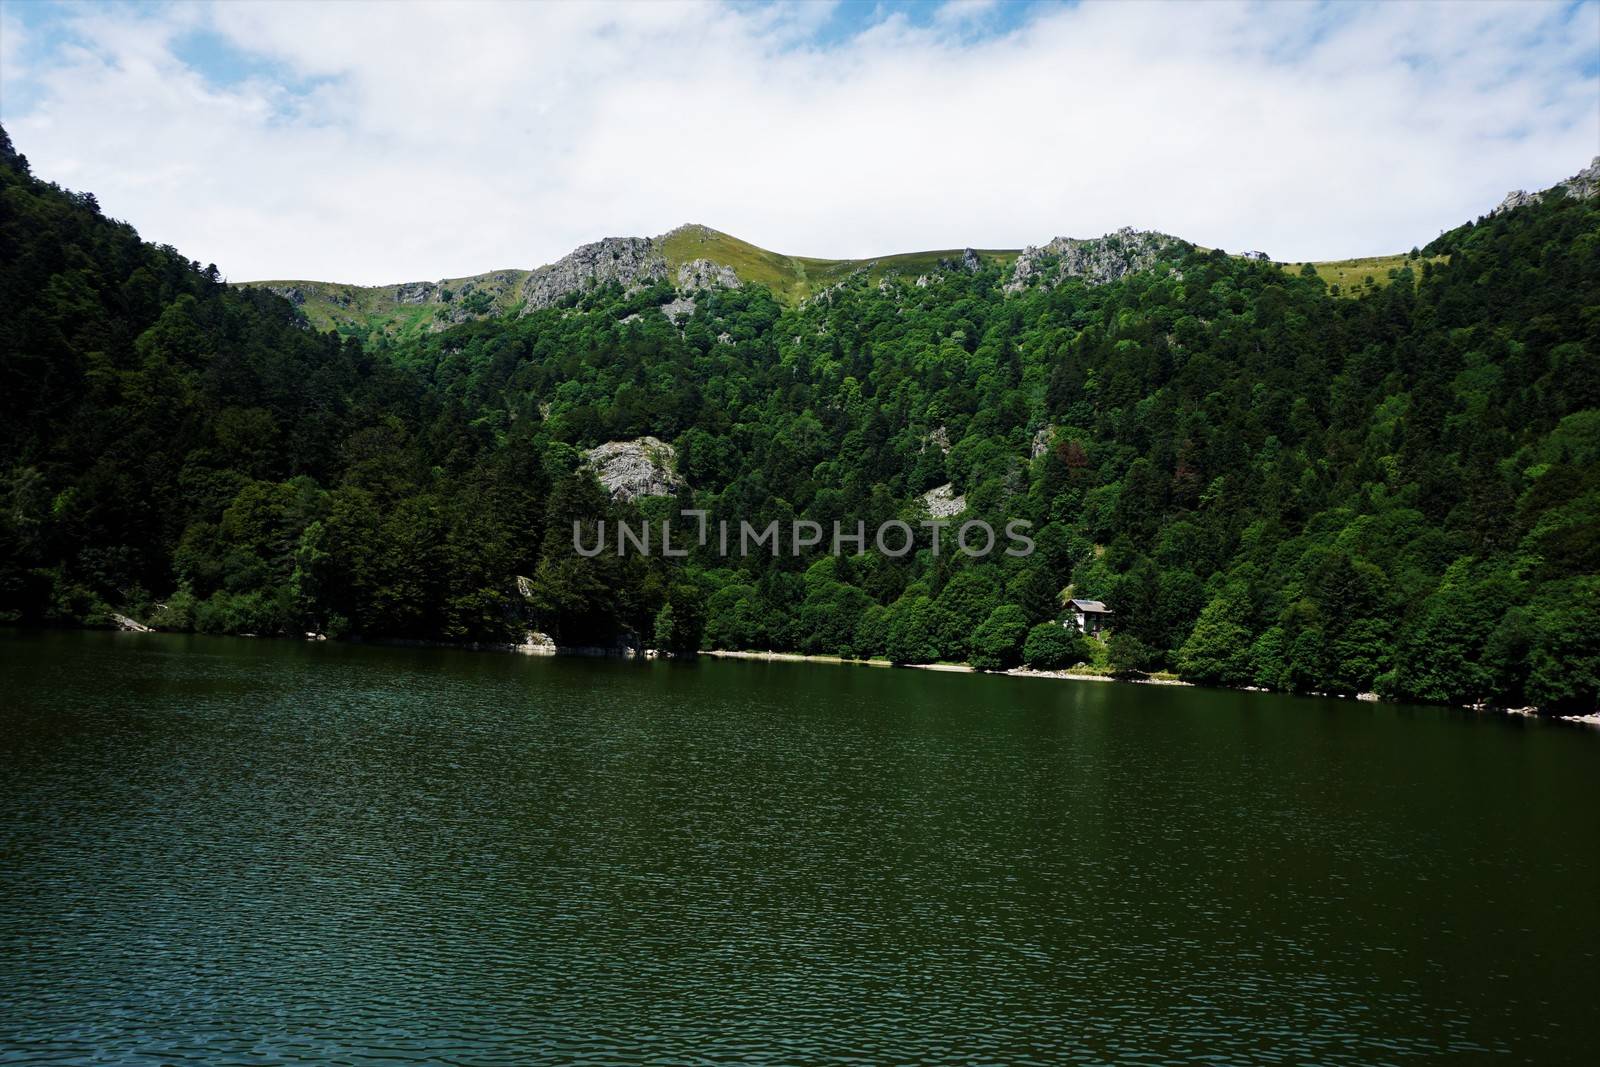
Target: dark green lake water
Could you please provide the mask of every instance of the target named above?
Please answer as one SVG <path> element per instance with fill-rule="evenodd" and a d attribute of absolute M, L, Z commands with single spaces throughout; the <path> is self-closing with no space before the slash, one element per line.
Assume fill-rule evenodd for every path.
<path fill-rule="evenodd" d="M 1427 709 L 1225 692 L 789 664 L 645 664 L 150 635 L 0 633 L 0 1062 L 525 1064 L 534 1062 L 1377 1063 L 1503 1056 L 1508 1062 L 1584 1062 L 1597 1046 L 1592 1015 L 1600 981 L 1600 732 Z"/>

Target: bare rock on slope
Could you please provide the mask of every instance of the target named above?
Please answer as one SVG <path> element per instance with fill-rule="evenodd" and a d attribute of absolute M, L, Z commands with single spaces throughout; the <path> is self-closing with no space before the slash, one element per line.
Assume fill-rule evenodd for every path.
<path fill-rule="evenodd" d="M 1043 246 L 1030 246 L 1018 256 L 1010 279 L 1004 287 L 1007 292 L 1018 292 L 1027 288 L 1035 275 L 1040 276 L 1039 284 L 1050 287 L 1069 278 L 1081 278 L 1091 285 L 1109 284 L 1138 271 L 1151 269 L 1161 260 L 1181 253 L 1189 247 L 1186 242 L 1166 234 L 1125 227 L 1099 238 L 1083 239 L 1057 237 Z M 1054 270 L 1048 265 L 1052 257 L 1056 261 Z"/>
<path fill-rule="evenodd" d="M 680 265 L 677 271 L 677 288 L 686 291 L 719 287 L 733 289 L 740 288 L 742 283 L 732 268 L 704 258 L 698 258 Z"/>
<path fill-rule="evenodd" d="M 667 261 L 650 238 L 608 238 L 581 247 L 554 263 L 533 271 L 524 282 L 525 309 L 529 311 L 550 307 L 569 295 L 614 280 L 629 290 L 668 277 Z"/>
<path fill-rule="evenodd" d="M 661 313 L 670 321 L 676 324 L 685 319 L 692 317 L 697 307 L 695 300 L 691 297 L 680 296 L 660 306 Z"/>
<path fill-rule="evenodd" d="M 586 465 L 595 471 L 598 479 L 614 500 L 631 501 L 644 497 L 672 495 L 685 483 L 675 472 L 676 454 L 672 446 L 651 435 L 634 440 L 608 442 L 586 452 Z"/>
<path fill-rule="evenodd" d="M 926 491 L 921 498 L 924 505 L 933 519 L 949 518 L 960 514 L 966 510 L 965 496 L 955 494 L 951 482 Z"/>
<path fill-rule="evenodd" d="M 438 286 L 430 282 L 402 283 L 395 288 L 394 297 L 396 303 L 402 305 L 419 305 L 431 302 L 438 290 Z"/>
<path fill-rule="evenodd" d="M 1031 441 L 1030 448 L 1030 459 L 1037 459 L 1048 452 L 1053 441 L 1056 430 L 1054 425 L 1047 425 L 1036 431 Z"/>
<path fill-rule="evenodd" d="M 1507 194 L 1503 201 L 1490 214 L 1499 215 L 1519 207 L 1540 202 L 1547 196 L 1559 191 L 1562 195 L 1578 199 L 1588 199 L 1600 194 L 1600 156 L 1596 156 L 1588 166 L 1567 180 L 1546 190 L 1530 193 L 1523 190 L 1515 190 Z"/>

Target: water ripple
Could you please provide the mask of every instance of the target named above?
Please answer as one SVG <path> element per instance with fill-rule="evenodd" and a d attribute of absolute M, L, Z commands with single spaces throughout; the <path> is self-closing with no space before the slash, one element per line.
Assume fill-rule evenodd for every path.
<path fill-rule="evenodd" d="M 1261 696 L 769 664 L 638 665 L 263 642 L 98 635 L 12 636 L 0 649 L 0 1063 L 268 1063 L 524 1065 L 529 1063 L 1368 1064 L 1467 1056 L 1580 1062 L 1600 938 L 1591 911 L 1600 892 L 1599 751 L 1589 735 L 1452 715 Z"/>

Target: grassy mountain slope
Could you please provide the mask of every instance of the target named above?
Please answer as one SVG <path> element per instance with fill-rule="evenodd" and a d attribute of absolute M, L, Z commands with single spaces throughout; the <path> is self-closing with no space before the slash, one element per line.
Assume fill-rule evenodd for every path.
<path fill-rule="evenodd" d="M 1412 266 L 1416 278 L 1420 281 L 1420 263 L 1424 261 L 1439 264 L 1447 261 L 1449 256 L 1418 256 L 1414 258 L 1406 253 L 1396 255 L 1315 262 L 1311 263 L 1319 278 L 1331 286 L 1338 286 L 1342 295 L 1355 296 L 1360 289 L 1384 287 L 1391 281 L 1390 272 Z"/>
<path fill-rule="evenodd" d="M 890 255 L 871 259 L 835 260 L 789 256 L 763 249 L 738 238 L 701 225 L 689 225 L 678 228 L 658 240 L 671 269 L 695 259 L 706 259 L 732 268 L 744 282 L 765 285 L 784 303 L 795 304 L 865 269 L 873 283 L 893 271 L 911 277 L 938 272 L 943 264 L 960 263 L 964 249 L 947 249 Z M 1015 260 L 1020 250 L 978 250 L 978 256 L 986 263 L 1004 266 Z"/>
<path fill-rule="evenodd" d="M 317 330 L 332 330 L 363 339 L 384 336 L 403 341 L 434 329 L 481 316 L 514 311 L 527 270 L 507 269 L 461 278 L 443 279 L 434 283 L 406 283 L 377 286 L 362 286 L 306 280 L 273 280 L 245 283 L 254 288 L 264 288 L 288 299 L 302 311 L 310 325 Z"/>
<path fill-rule="evenodd" d="M 312 328 L 333 330 L 358 339 L 405 341 L 469 320 L 495 317 L 520 310 L 523 284 L 534 270 L 504 269 L 467 277 L 376 286 L 361 286 L 310 280 L 276 280 L 242 283 L 282 295 L 299 308 Z M 794 306 L 861 273 L 874 286 L 884 277 L 896 274 L 908 279 L 949 271 L 962 261 L 965 249 L 943 249 L 894 254 L 864 259 L 827 259 L 793 256 L 771 251 L 704 225 L 690 223 L 653 239 L 672 278 L 681 265 L 700 259 L 731 268 L 744 283 L 766 286 L 783 305 Z M 1420 272 L 1420 265 L 1405 254 L 1312 263 L 1319 277 L 1345 295 L 1389 284 L 1391 272 L 1410 264 Z M 1020 253 L 1015 249 L 980 249 L 975 252 L 983 264 L 1008 269 Z M 1444 257 L 1418 257 L 1441 263 Z M 1297 264 L 1285 264 L 1285 269 L 1298 270 Z"/>

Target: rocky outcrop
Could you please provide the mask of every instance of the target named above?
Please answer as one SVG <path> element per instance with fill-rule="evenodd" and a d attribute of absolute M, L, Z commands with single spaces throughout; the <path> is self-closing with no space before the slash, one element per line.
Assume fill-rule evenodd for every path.
<path fill-rule="evenodd" d="M 1037 459 L 1048 451 L 1053 440 L 1056 428 L 1052 426 L 1046 426 L 1035 432 L 1030 445 L 1030 459 Z"/>
<path fill-rule="evenodd" d="M 697 258 L 680 264 L 675 272 L 670 269 L 661 245 L 668 234 L 661 238 L 609 238 L 582 246 L 556 262 L 533 271 L 523 284 L 524 312 L 529 312 L 552 306 L 571 295 L 614 280 L 627 291 L 668 279 L 683 293 L 712 288 L 739 289 L 743 283 L 732 268 L 705 258 Z M 669 308 L 683 306 L 677 301 L 663 309 L 670 319 L 677 317 Z M 686 310 L 692 314 L 692 303 Z M 671 232 L 680 233 L 685 227 Z"/>
<path fill-rule="evenodd" d="M 552 656 L 560 654 L 560 650 L 553 638 L 542 631 L 528 630 L 521 641 L 512 646 L 514 651 L 529 655 L 541 655 Z"/>
<path fill-rule="evenodd" d="M 959 272 L 976 273 L 982 269 L 982 261 L 975 249 L 969 247 L 963 249 L 960 257 L 940 257 L 937 266 L 939 271 L 949 273 Z"/>
<path fill-rule="evenodd" d="M 843 291 L 855 284 L 865 280 L 877 265 L 877 261 L 871 261 L 853 269 L 839 281 L 817 291 L 808 298 L 801 301 L 799 307 L 803 307 L 830 299 L 834 293 Z M 826 331 L 819 329 L 819 333 Z"/>
<path fill-rule="evenodd" d="M 402 305 L 420 305 L 430 302 L 438 291 L 438 286 L 430 282 L 402 283 L 395 288 L 394 297 L 396 303 Z"/>
<path fill-rule="evenodd" d="M 1570 178 L 1546 190 L 1530 193 L 1523 190 L 1515 190 L 1507 194 L 1503 201 L 1489 214 L 1499 215 L 1517 208 L 1540 202 L 1548 195 L 1558 194 L 1577 199 L 1588 199 L 1600 194 L 1600 156 L 1596 156 L 1588 166 Z"/>
<path fill-rule="evenodd" d="M 672 495 L 685 483 L 675 472 L 676 456 L 672 446 L 652 436 L 647 436 L 635 440 L 607 442 L 587 452 L 585 465 L 594 471 L 601 484 L 616 501 L 631 501 L 644 497 Z"/>
<path fill-rule="evenodd" d="M 1540 202 L 1544 198 L 1542 193 L 1532 193 L 1522 190 L 1514 190 L 1509 192 L 1499 205 L 1490 212 L 1493 217 L 1515 209 Z"/>
<path fill-rule="evenodd" d="M 1588 166 L 1562 184 L 1567 196 L 1579 199 L 1588 199 L 1600 194 L 1600 156 L 1596 156 Z"/>
<path fill-rule="evenodd" d="M 676 323 L 693 316 L 697 305 L 693 298 L 680 296 L 660 307 L 662 314 L 667 317 L 669 321 Z"/>
<path fill-rule="evenodd" d="M 1081 278 L 1091 285 L 1110 284 L 1132 273 L 1153 268 L 1163 259 L 1181 254 L 1192 246 L 1169 235 L 1126 227 L 1100 238 L 1082 239 L 1059 237 L 1042 246 L 1030 246 L 1019 255 L 1009 280 L 1004 287 L 1006 292 L 1019 292 L 1034 284 L 1051 287 L 1069 278 Z"/>
<path fill-rule="evenodd" d="M 948 518 L 958 515 L 966 510 L 966 503 L 964 495 L 955 494 L 951 483 L 947 483 L 922 493 L 921 499 L 930 516 L 935 519 Z"/>
<path fill-rule="evenodd" d="M 708 259 L 699 258 L 680 265 L 676 275 L 677 287 L 681 290 L 688 291 L 718 287 L 733 289 L 739 289 L 742 283 L 732 268 L 714 262 Z"/>
<path fill-rule="evenodd" d="M 666 260 L 653 241 L 647 238 L 607 238 L 581 247 L 556 262 L 533 271 L 522 285 L 526 312 L 551 307 L 569 295 L 615 280 L 626 290 L 662 280 L 668 276 Z"/>

